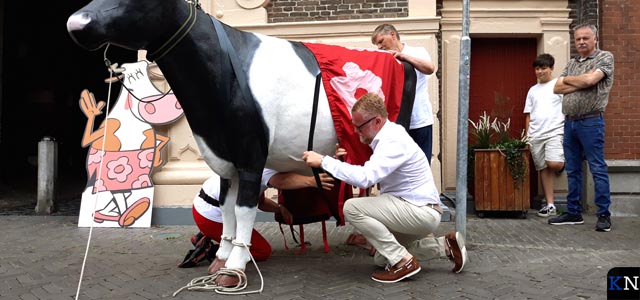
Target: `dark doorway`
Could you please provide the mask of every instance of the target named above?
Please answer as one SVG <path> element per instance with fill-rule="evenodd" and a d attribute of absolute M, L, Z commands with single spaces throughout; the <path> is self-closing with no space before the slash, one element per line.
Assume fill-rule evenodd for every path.
<path fill-rule="evenodd" d="M 524 127 L 524 116 L 523 112 L 526 96 L 530 87 L 536 83 L 536 78 L 531 65 L 537 54 L 537 40 L 533 38 L 474 38 L 472 43 L 469 108 L 469 119 L 476 120 L 485 110 L 488 115 L 500 118 L 511 118 L 511 125 L 512 135 L 519 135 Z"/>
<path fill-rule="evenodd" d="M 537 55 L 537 40 L 533 38 L 472 38 L 472 45 L 469 105 L 469 119 L 477 121 L 484 111 L 492 118 L 496 117 L 502 121 L 511 120 L 510 127 L 511 136 L 519 138 L 525 125 L 525 117 L 523 111 L 527 93 L 530 87 L 537 83 L 532 63 Z M 537 173 L 534 168 L 530 168 L 531 201 L 537 194 Z M 533 166 L 531 159 L 529 164 Z"/>
<path fill-rule="evenodd" d="M 2 88 L 0 116 L 0 214 L 4 206 L 21 205 L 34 207 L 36 201 L 38 141 L 47 136 L 53 137 L 58 143 L 59 184 L 58 189 L 58 200 L 79 199 L 86 182 L 85 165 L 86 149 L 81 148 L 80 143 L 86 120 L 79 108 L 78 100 L 81 90 L 86 88 L 93 92 L 98 100 L 106 100 L 108 85 L 103 81 L 109 74 L 103 62 L 103 51 L 89 52 L 74 44 L 66 31 L 66 20 L 71 14 L 91 1 L 68 0 L 64 1 L 47 1 L 35 3 L 27 1 L 5 1 L 2 13 Z M 136 52 L 117 49 L 111 46 L 108 56 L 113 62 L 130 62 L 136 60 Z M 114 85 L 113 94 L 117 95 L 119 87 Z"/>

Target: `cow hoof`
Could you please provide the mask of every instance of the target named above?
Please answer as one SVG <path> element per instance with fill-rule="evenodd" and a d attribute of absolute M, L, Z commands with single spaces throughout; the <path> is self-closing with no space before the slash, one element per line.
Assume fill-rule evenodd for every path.
<path fill-rule="evenodd" d="M 243 280 L 247 281 L 246 277 L 247 278 L 242 271 L 243 270 L 236 270 L 234 271 L 238 271 L 243 274 L 241 275 L 232 275 L 218 274 L 218 277 L 216 277 L 216 286 L 227 288 L 233 288 L 238 287 L 244 284 Z"/>
<path fill-rule="evenodd" d="M 216 273 L 222 268 L 225 266 L 226 262 L 226 260 L 222 260 L 216 257 L 213 262 L 212 262 L 208 268 L 208 272 L 210 275 L 214 275 Z"/>

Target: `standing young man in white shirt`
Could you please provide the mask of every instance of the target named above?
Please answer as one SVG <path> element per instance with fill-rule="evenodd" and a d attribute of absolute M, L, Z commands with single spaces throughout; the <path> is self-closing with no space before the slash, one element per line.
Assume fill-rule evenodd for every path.
<path fill-rule="evenodd" d="M 349 164 L 334 158 L 311 151 L 304 152 L 302 157 L 310 167 L 322 168 L 335 177 L 357 187 L 367 188 L 379 183 L 380 196 L 353 198 L 346 201 L 343 209 L 346 220 L 360 232 L 377 251 L 374 257 L 374 263 L 380 266 L 388 265 L 385 270 L 373 273 L 372 280 L 385 283 L 393 283 L 418 273 L 421 269 L 418 259 L 423 260 L 447 256 L 455 263 L 453 271 L 457 273 L 461 271 L 467 258 L 463 237 L 459 233 L 451 232 L 442 238 L 426 237 L 435 232 L 440 222 L 442 211 L 439 195 L 426 156 L 401 125 L 389 121 L 384 101 L 375 93 L 370 93 L 361 97 L 352 108 L 352 121 L 362 143 L 369 144 L 374 152 L 363 166 Z"/>
<path fill-rule="evenodd" d="M 434 122 L 432 107 L 429 98 L 427 77 L 435 71 L 435 66 L 431 61 L 431 57 L 425 48 L 421 47 L 410 46 L 400 41 L 400 36 L 395 27 L 389 24 L 382 24 L 375 29 L 372 35 L 371 41 L 378 49 L 387 51 L 391 53 L 398 59 L 402 61 L 406 61 L 414 67 L 417 77 L 415 98 L 412 111 L 409 134 L 412 138 L 420 147 L 427 157 L 429 164 L 431 163 L 432 151 L 432 139 L 433 133 L 432 126 Z"/>
<path fill-rule="evenodd" d="M 529 138 L 530 150 L 536 169 L 540 174 L 541 181 L 546 203 L 536 214 L 541 217 L 556 216 L 556 210 L 553 191 L 556 174 L 564 169 L 564 153 L 563 148 L 564 120 L 565 116 L 562 112 L 562 105 L 563 95 L 552 92 L 557 80 L 552 77 L 555 60 L 550 54 L 540 54 L 533 63 L 538 83 L 531 87 L 527 95 L 524 109 L 525 117 L 525 126 Z"/>

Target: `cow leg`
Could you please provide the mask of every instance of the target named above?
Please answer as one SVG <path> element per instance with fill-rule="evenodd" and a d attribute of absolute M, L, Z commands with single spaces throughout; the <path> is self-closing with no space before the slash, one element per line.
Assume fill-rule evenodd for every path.
<path fill-rule="evenodd" d="M 228 259 L 233 247 L 231 241 L 235 238 L 236 232 L 236 217 L 235 210 L 238 184 L 232 184 L 233 181 L 237 182 L 237 178 L 234 180 L 225 179 L 221 178 L 219 201 L 222 213 L 223 227 L 221 241 L 219 249 L 216 254 L 217 259 L 225 261 Z"/>
<path fill-rule="evenodd" d="M 262 170 L 256 171 L 239 170 L 238 198 L 235 208 L 236 223 L 237 225 L 234 246 L 225 267 L 232 269 L 245 269 L 247 263 L 250 259 L 250 254 L 248 248 L 243 245 L 250 246 L 252 233 L 257 211 L 258 195 L 260 189 L 260 185 Z"/>

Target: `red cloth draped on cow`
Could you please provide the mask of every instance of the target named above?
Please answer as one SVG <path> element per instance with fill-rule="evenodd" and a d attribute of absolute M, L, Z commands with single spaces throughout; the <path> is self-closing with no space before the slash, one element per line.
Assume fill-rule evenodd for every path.
<path fill-rule="evenodd" d="M 358 48 L 349 48 L 332 45 L 309 43 L 303 43 L 314 55 L 320 67 L 325 91 L 327 96 L 338 140 L 341 146 L 349 153 L 343 159 L 352 164 L 363 165 L 368 159 L 372 152 L 369 146 L 361 143 L 351 121 L 351 108 L 360 96 L 370 92 L 378 93 L 385 101 L 389 115 L 389 120 L 395 121 L 399 114 L 402 98 L 404 79 L 404 70 L 403 65 L 387 52 L 370 49 Z M 338 225 L 344 225 L 344 218 L 342 214 L 342 208 L 345 200 L 352 197 L 351 189 L 343 183 L 333 191 L 321 193 L 318 188 L 311 188 L 299 190 L 279 191 L 279 203 L 288 208 L 294 216 L 294 224 L 303 224 L 321 221 L 323 226 L 323 233 L 325 252 L 329 251 L 326 236 L 324 221 L 330 218 L 329 211 L 338 221 Z M 303 229 L 300 225 L 301 248 L 300 253 L 305 249 Z M 282 218 L 276 217 L 277 222 L 283 223 Z"/>
<path fill-rule="evenodd" d="M 360 142 L 351 122 L 351 107 L 359 97 L 369 92 L 378 93 L 385 101 L 389 115 L 389 120 L 395 121 L 399 113 L 402 97 L 404 78 L 403 65 L 387 52 L 372 49 L 356 48 L 349 48 L 332 45 L 309 43 L 303 43 L 315 56 L 321 70 L 324 87 L 329 103 L 337 136 L 341 146 L 347 150 L 348 154 L 344 159 L 351 164 L 361 165 L 367 161 L 372 152 L 369 146 Z"/>

